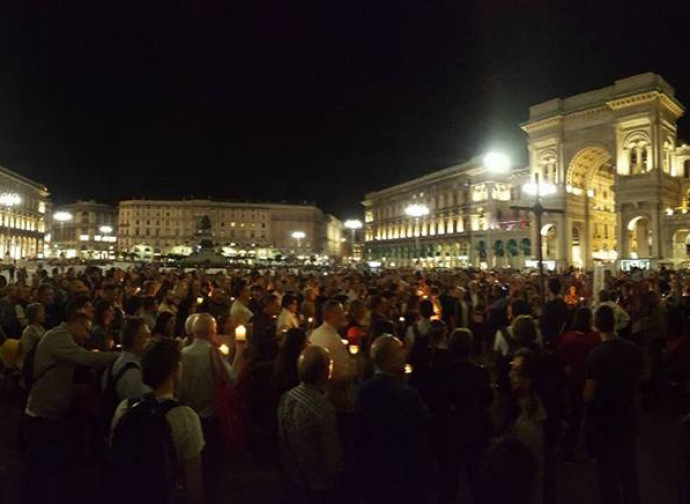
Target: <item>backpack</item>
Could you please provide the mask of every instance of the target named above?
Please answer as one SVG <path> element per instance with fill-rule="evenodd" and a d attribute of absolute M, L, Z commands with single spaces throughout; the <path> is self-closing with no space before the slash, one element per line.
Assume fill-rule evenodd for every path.
<path fill-rule="evenodd" d="M 147 394 L 140 398 L 128 399 L 127 410 L 114 429 L 108 460 L 106 491 L 111 503 L 146 504 L 169 504 L 174 499 L 178 473 L 177 469 L 178 465 L 170 427 L 165 415 L 180 404 L 176 401 L 170 400 L 159 402 L 153 394 Z"/>
<path fill-rule="evenodd" d="M 112 372 L 117 359 L 111 363 L 106 372 L 107 376 L 106 384 L 102 394 L 102 399 L 101 404 L 103 419 L 109 424 L 112 420 L 115 411 L 120 403 L 119 397 L 117 393 L 117 385 L 126 372 L 132 369 L 141 369 L 140 365 L 135 362 L 128 362 L 121 368 L 117 374 L 113 376 Z"/>
<path fill-rule="evenodd" d="M 110 428 L 115 411 L 120 403 L 119 397 L 117 393 L 117 385 L 126 372 L 132 369 L 140 369 L 140 366 L 134 362 L 127 362 L 114 377 L 112 373 L 114 365 L 117 360 L 114 360 L 110 365 L 105 372 L 107 377 L 105 387 L 100 398 L 100 407 L 98 429 L 98 439 L 96 448 L 98 451 L 98 455 L 105 456 L 107 452 L 108 441 L 110 434 Z"/>

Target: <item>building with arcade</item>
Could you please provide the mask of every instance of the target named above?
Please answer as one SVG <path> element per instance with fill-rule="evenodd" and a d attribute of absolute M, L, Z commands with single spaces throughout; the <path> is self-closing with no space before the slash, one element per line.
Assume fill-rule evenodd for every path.
<path fill-rule="evenodd" d="M 646 73 L 621 79 L 606 87 L 565 98 L 557 98 L 530 107 L 528 120 L 520 125 L 526 136 L 529 166 L 512 168 L 503 174 L 493 171 L 478 159 L 365 195 L 364 201 L 366 258 L 388 264 L 443 266 L 519 267 L 533 264 L 539 240 L 547 267 L 562 268 L 570 266 L 592 268 L 596 263 L 648 267 L 661 264 L 681 265 L 690 259 L 690 146 L 677 138 L 677 122 L 685 112 L 672 87 L 658 74 Z M 546 210 L 538 230 L 533 212 L 516 208 L 533 206 L 537 190 Z M 422 215 L 415 215 L 414 204 L 423 207 Z"/>

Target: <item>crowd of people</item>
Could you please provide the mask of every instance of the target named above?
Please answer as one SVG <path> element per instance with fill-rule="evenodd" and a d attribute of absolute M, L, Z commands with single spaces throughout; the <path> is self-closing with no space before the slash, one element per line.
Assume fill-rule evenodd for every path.
<path fill-rule="evenodd" d="M 592 275 L 573 271 L 549 275 L 543 286 L 533 274 L 514 272 L 392 270 L 375 273 L 351 269 L 302 272 L 291 270 L 177 271 L 144 266 L 127 270 L 99 267 L 19 271 L 8 280 L 0 275 L 0 356 L 6 376 L 13 377 L 26 395 L 17 441 L 23 468 L 19 498 L 21 504 L 78 503 L 79 466 L 97 467 L 105 502 L 217 502 L 230 460 L 281 461 L 287 483 L 284 502 L 326 503 L 457 502 L 460 486 L 467 487 L 474 503 L 556 503 L 560 463 L 596 459 L 602 503 L 640 503 L 635 447 L 638 404 L 651 409 L 665 387 L 690 381 L 690 280 L 672 271 L 606 274 L 595 293 Z"/>

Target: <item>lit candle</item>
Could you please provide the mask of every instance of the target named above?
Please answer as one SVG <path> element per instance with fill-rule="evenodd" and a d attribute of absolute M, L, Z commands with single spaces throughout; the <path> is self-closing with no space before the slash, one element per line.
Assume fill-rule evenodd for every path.
<path fill-rule="evenodd" d="M 349 353 L 354 356 L 355 355 L 357 355 L 359 351 L 359 347 L 356 345 L 349 345 L 348 350 L 349 348 Z"/>
<path fill-rule="evenodd" d="M 197 297 L 196 301 L 198 305 L 203 303 L 203 297 Z"/>
<path fill-rule="evenodd" d="M 311 327 L 313 320 L 313 319 L 314 318 L 310 317 L 308 319 L 308 323 Z"/>
<path fill-rule="evenodd" d="M 221 346 L 220 344 L 219 351 L 224 355 L 229 355 L 229 348 L 226 344 L 222 344 Z"/>
<path fill-rule="evenodd" d="M 405 374 L 411 374 L 413 370 L 412 365 L 408 363 L 408 364 L 405 365 Z"/>
<path fill-rule="evenodd" d="M 235 332 L 235 340 L 238 342 L 245 342 L 246 340 L 246 328 L 244 325 L 240 325 L 236 327 Z"/>
<path fill-rule="evenodd" d="M 405 322 L 405 318 L 402 316 L 400 317 L 399 318 L 399 322 L 403 323 Z"/>

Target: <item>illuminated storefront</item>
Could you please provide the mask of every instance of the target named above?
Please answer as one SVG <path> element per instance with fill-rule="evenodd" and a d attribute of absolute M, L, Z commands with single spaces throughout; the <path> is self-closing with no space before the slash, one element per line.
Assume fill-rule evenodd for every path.
<path fill-rule="evenodd" d="M 0 167 L 0 256 L 3 260 L 37 258 L 43 257 L 45 241 L 50 240 L 50 235 L 46 233 L 46 214 L 48 210 L 48 190 L 44 185 L 31 180 L 3 167 Z"/>

